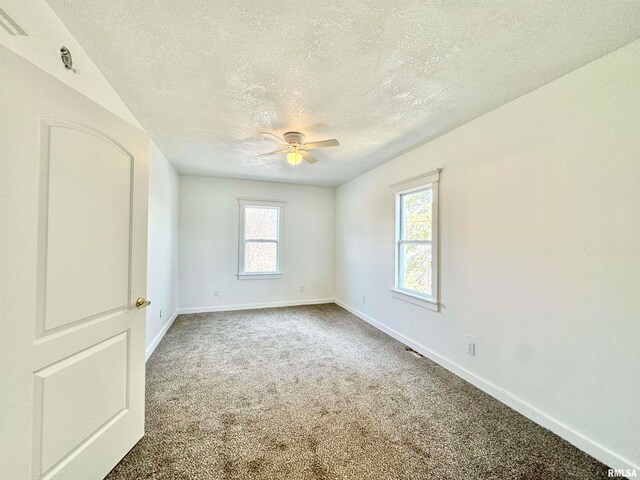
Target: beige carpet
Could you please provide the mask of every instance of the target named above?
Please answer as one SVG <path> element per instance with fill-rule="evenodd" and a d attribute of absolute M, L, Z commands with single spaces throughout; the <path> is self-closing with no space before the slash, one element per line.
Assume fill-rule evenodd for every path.
<path fill-rule="evenodd" d="M 328 305 L 203 314 L 180 315 L 147 364 L 146 435 L 109 475 L 109 479 L 446 479 L 580 479 L 607 478 L 605 466 L 429 360 L 413 356 L 401 344 L 333 304 Z"/>

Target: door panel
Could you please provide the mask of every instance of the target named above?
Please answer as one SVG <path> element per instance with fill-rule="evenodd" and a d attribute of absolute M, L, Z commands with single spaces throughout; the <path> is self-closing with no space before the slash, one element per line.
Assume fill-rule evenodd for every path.
<path fill-rule="evenodd" d="M 65 325 L 126 308 L 129 303 L 131 182 L 133 161 L 132 155 L 104 135 L 77 124 L 47 119 L 43 121 L 43 170 L 48 172 L 47 181 L 42 184 L 41 201 L 47 203 L 40 208 L 48 212 L 41 227 L 46 230 L 40 238 L 47 238 L 42 250 L 46 257 L 44 291 L 40 294 L 45 299 L 43 332 Z"/>
<path fill-rule="evenodd" d="M 39 472 L 43 474 L 79 449 L 103 427 L 127 410 L 128 400 L 127 388 L 128 378 L 128 331 L 111 338 L 36 372 L 36 393 L 34 402 L 36 439 L 41 440 L 35 449 L 35 458 L 40 461 Z"/>
<path fill-rule="evenodd" d="M 144 133 L 0 45 L 0 212 L 3 218 L 0 239 L 0 479 L 90 480 L 103 478 L 144 434 L 144 311 L 134 307 L 135 299 L 146 294 L 147 163 L 148 139 Z"/>

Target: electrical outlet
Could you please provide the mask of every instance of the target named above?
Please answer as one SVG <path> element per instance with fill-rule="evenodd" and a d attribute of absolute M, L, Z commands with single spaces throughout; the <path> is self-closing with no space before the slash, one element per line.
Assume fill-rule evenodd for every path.
<path fill-rule="evenodd" d="M 162 318 L 162 310 L 160 309 L 159 313 L 159 317 Z"/>
<path fill-rule="evenodd" d="M 466 352 L 468 355 L 475 356 L 476 352 L 476 345 L 474 339 L 470 337 L 467 337 L 466 348 Z"/>
<path fill-rule="evenodd" d="M 304 286 L 300 286 L 300 292 L 304 292 Z"/>
<path fill-rule="evenodd" d="M 366 296 L 363 295 L 362 298 L 362 303 L 366 303 Z"/>
<path fill-rule="evenodd" d="M 214 297 L 219 297 L 219 290 L 214 290 Z"/>

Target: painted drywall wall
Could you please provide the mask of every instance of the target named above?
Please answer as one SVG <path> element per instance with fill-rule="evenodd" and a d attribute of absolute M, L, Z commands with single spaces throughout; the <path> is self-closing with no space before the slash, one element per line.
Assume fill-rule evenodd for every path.
<path fill-rule="evenodd" d="M 147 307 L 146 328 L 146 353 L 148 358 L 156 347 L 177 315 L 178 301 L 178 246 L 179 176 L 171 163 L 165 157 L 153 142 L 150 147 L 149 184 L 148 252 L 147 273 L 147 297 L 153 302 Z"/>
<path fill-rule="evenodd" d="M 337 188 L 336 298 L 342 305 L 423 352 L 556 432 L 611 466 L 631 468 L 640 466 L 640 346 L 640 41 L 624 47 L 345 184 Z M 390 184 L 440 167 L 441 314 L 391 297 L 394 275 L 394 201 Z M 465 353 L 467 335 L 477 342 L 475 357 Z"/>
<path fill-rule="evenodd" d="M 3 0 L 0 7 L 25 31 L 26 35 L 10 35 L 0 29 L 0 43 L 37 66 L 125 120 L 142 129 L 138 121 L 97 67 L 45 0 L 33 0 L 26 2 L 22 0 Z M 72 54 L 76 73 L 66 69 L 60 59 L 60 46 L 66 46 Z"/>
<path fill-rule="evenodd" d="M 64 83 L 70 86 L 116 115 L 141 129 L 141 125 L 69 31 L 44 0 L 26 2 L 14 0 L 3 0 L 1 8 L 28 34 L 12 36 L 0 31 L 0 43 Z M 148 276 L 147 297 L 153 302 L 147 311 L 147 323 L 146 346 L 148 356 L 157 345 L 175 317 L 177 305 L 177 246 L 178 176 L 176 170 L 151 140 L 149 160 L 149 199 Z M 59 49 L 64 44 L 72 53 L 76 74 L 65 69 L 60 59 Z M 162 308 L 163 313 L 160 319 L 158 311 Z"/>
<path fill-rule="evenodd" d="M 335 188 L 221 178 L 180 176 L 179 293 L 180 311 L 191 312 L 333 301 L 335 221 Z M 285 201 L 282 229 L 282 263 L 283 277 L 278 279 L 238 280 L 238 233 L 239 212 L 238 197 Z"/>

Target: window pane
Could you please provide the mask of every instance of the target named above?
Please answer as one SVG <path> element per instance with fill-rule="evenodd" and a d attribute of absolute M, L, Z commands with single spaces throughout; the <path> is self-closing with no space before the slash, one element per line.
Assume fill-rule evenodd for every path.
<path fill-rule="evenodd" d="M 254 239 L 277 240 L 278 224 L 278 208 L 251 207 L 247 206 L 245 209 L 245 239 Z"/>
<path fill-rule="evenodd" d="M 432 296 L 432 250 L 431 245 L 425 244 L 402 244 L 400 254 L 400 276 L 401 288 Z"/>
<path fill-rule="evenodd" d="M 402 227 L 401 238 L 404 240 L 431 240 L 432 236 L 432 189 L 428 188 L 420 191 L 404 194 L 401 196 L 402 216 Z"/>
<path fill-rule="evenodd" d="M 245 244 L 245 271 L 250 273 L 257 272 L 273 272 L 277 271 L 277 242 L 255 242 L 247 241 Z"/>

